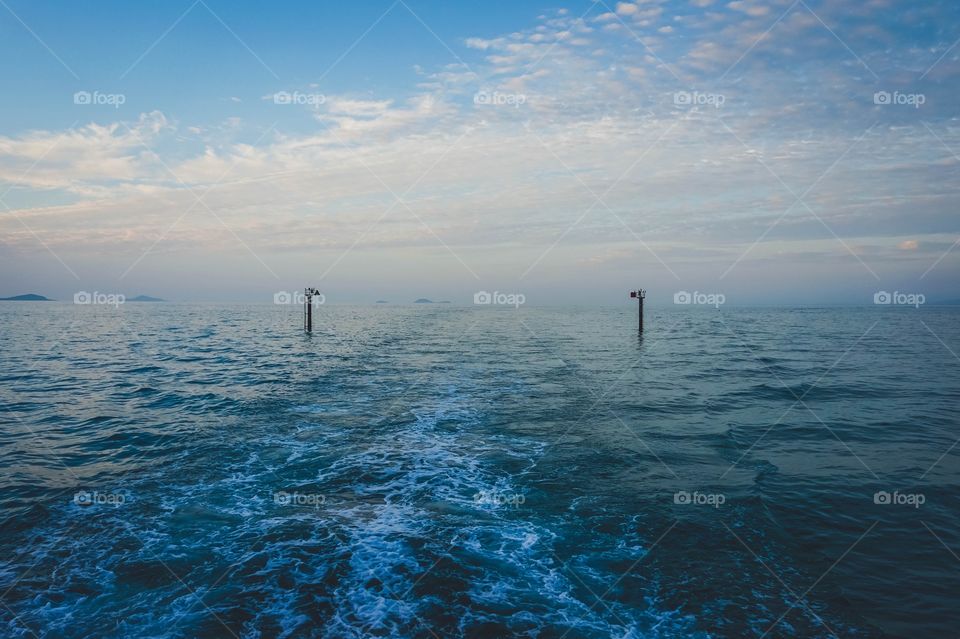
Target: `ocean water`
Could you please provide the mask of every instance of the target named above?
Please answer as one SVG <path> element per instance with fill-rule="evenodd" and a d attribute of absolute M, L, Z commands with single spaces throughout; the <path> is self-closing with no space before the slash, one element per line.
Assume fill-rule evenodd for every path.
<path fill-rule="evenodd" d="M 960 622 L 960 513 L 958 507 L 960 360 L 960 310 L 946 308 L 778 309 L 648 309 L 645 336 L 635 333 L 635 308 L 462 308 L 447 306 L 321 307 L 313 336 L 302 333 L 299 307 L 264 305 L 127 304 L 121 307 L 3 302 L 0 306 L 0 635 L 12 637 L 619 637 L 953 637 Z"/>

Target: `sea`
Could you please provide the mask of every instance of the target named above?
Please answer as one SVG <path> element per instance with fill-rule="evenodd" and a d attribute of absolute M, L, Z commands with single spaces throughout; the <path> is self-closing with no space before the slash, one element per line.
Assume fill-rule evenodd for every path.
<path fill-rule="evenodd" d="M 960 309 L 947 307 L 779 308 L 647 308 L 644 334 L 637 334 L 636 305 L 602 308 L 394 305 L 317 307 L 312 335 L 304 333 L 300 306 L 156 303 L 92 304 L 4 302 L 0 312 L 0 637 L 469 638 L 948 637 L 960 629 L 960 356 Z"/>

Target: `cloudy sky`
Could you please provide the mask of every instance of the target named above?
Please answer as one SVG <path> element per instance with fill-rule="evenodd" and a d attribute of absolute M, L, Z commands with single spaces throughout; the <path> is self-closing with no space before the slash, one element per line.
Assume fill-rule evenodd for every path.
<path fill-rule="evenodd" d="M 0 295 L 36 292 L 64 299 L 79 290 L 150 294 L 178 300 L 270 300 L 273 292 L 315 285 L 333 302 L 406 301 L 422 296 L 468 303 L 476 290 L 522 291 L 530 303 L 622 303 L 626 291 L 640 284 L 664 300 L 678 290 L 724 292 L 729 303 L 869 303 L 876 290 L 922 292 L 930 299 L 960 299 L 960 171 L 960 7 L 957 3 L 872 0 L 566 2 L 448 2 L 423 0 L 261 3 L 213 0 L 154 3 L 0 0 L 0 259 Z"/>

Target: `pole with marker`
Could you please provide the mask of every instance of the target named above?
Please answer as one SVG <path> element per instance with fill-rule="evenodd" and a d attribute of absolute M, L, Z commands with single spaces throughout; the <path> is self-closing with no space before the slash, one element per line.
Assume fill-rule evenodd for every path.
<path fill-rule="evenodd" d="M 313 296 L 319 294 L 319 292 L 316 288 L 308 287 L 304 291 L 304 330 L 309 333 L 312 332 L 312 318 Z"/>
<path fill-rule="evenodd" d="M 638 299 L 638 333 L 642 335 L 644 327 L 644 313 L 643 311 L 646 292 L 643 288 L 630 292 L 630 297 Z"/>

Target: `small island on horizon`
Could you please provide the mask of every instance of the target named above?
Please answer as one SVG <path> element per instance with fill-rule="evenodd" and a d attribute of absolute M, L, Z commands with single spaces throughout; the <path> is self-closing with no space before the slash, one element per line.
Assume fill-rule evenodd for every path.
<path fill-rule="evenodd" d="M 0 301 L 57 301 L 39 294 L 30 293 L 7 297 L 0 298 Z M 146 295 L 137 295 L 137 296 L 125 299 L 124 302 L 166 302 L 167 300 Z"/>
<path fill-rule="evenodd" d="M 55 301 L 51 299 L 39 294 L 29 293 L 31 294 L 25 294 L 8 297 L 0 298 L 0 301 Z"/>

